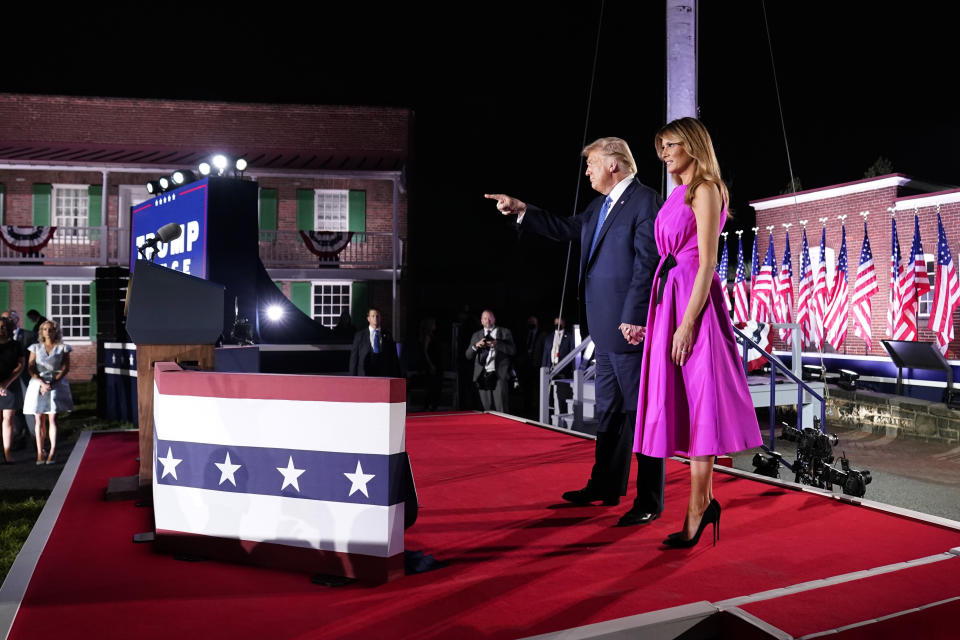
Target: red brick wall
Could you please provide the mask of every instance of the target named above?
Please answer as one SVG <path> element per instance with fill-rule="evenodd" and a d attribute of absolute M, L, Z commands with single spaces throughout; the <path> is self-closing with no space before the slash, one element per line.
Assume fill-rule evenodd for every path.
<path fill-rule="evenodd" d="M 852 300 L 863 237 L 863 220 L 858 212 L 868 210 L 867 226 L 880 292 L 872 298 L 872 333 L 873 347 L 869 355 L 887 355 L 879 340 L 887 337 L 886 317 L 888 306 L 891 246 L 891 216 L 888 208 L 900 201 L 909 207 L 910 200 L 900 198 L 897 186 L 875 190 L 757 211 L 761 260 L 765 253 L 768 241 L 766 226 L 776 225 L 773 231 L 778 270 L 783 257 L 785 231 L 781 224 L 791 222 L 790 235 L 794 274 L 794 299 L 797 299 L 802 235 L 798 220 L 807 219 L 808 242 L 811 248 L 819 246 L 821 226 L 817 218 L 828 217 L 826 225 L 826 245 L 835 252 L 834 260 L 838 259 L 841 242 L 841 226 L 837 215 L 846 215 L 848 266 L 848 291 Z M 960 265 L 960 202 L 941 205 L 941 215 L 955 263 Z M 936 207 L 928 206 L 919 210 L 920 233 L 925 254 L 936 255 L 937 243 Z M 896 213 L 898 235 L 903 263 L 909 258 L 914 230 L 914 215 L 912 207 Z M 853 313 L 851 309 L 846 341 L 839 352 L 850 354 L 867 354 L 865 342 L 855 334 Z M 919 331 L 918 340 L 935 341 L 935 334 L 926 328 L 927 318 L 918 319 Z M 960 344 L 954 340 L 949 348 L 948 358 L 960 357 Z M 744 235 L 745 257 L 748 261 L 752 237 L 749 230 Z M 776 349 L 786 349 L 786 345 L 777 338 L 774 342 Z M 736 244 L 731 243 L 731 260 L 735 260 Z M 959 312 L 954 314 L 955 326 L 960 320 Z M 735 222 L 727 228 L 732 231 L 738 228 Z"/>

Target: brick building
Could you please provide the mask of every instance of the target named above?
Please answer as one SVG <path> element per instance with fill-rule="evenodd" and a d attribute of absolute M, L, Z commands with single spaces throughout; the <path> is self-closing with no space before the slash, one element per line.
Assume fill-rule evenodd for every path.
<path fill-rule="evenodd" d="M 778 268 L 783 256 L 786 222 L 793 225 L 789 228 L 794 272 L 794 300 L 797 296 L 802 235 L 800 221 L 805 219 L 812 264 L 818 261 L 821 226 L 819 219 L 826 218 L 826 254 L 828 269 L 828 282 L 832 282 L 834 270 L 841 243 L 841 214 L 846 216 L 849 294 L 852 299 L 863 236 L 864 220 L 859 214 L 868 210 L 867 225 L 880 292 L 872 298 L 872 323 L 873 348 L 868 355 L 865 342 L 855 334 L 852 311 L 846 340 L 838 352 L 845 354 L 886 356 L 879 339 L 888 338 L 886 323 L 890 285 L 891 216 L 895 214 L 903 265 L 909 257 L 914 231 L 914 212 L 918 215 L 923 247 L 932 286 L 935 271 L 937 242 L 937 211 L 938 205 L 955 263 L 960 263 L 960 190 L 922 182 L 901 174 L 892 174 L 749 202 L 756 212 L 756 226 L 760 228 L 758 245 L 761 261 L 769 244 L 766 227 L 772 225 Z M 933 292 L 920 297 L 918 313 L 919 341 L 935 341 L 935 335 L 927 327 Z M 949 347 L 948 358 L 960 358 L 960 340 L 954 340 Z M 745 260 L 749 259 L 751 236 L 749 230 L 744 234 Z M 776 348 L 787 348 L 778 338 L 774 343 Z M 955 327 L 960 320 L 959 312 L 954 315 Z"/>
<path fill-rule="evenodd" d="M 101 266 L 130 266 L 130 207 L 149 198 L 145 184 L 178 169 L 192 169 L 216 152 L 248 161 L 245 177 L 259 182 L 260 257 L 274 281 L 299 308 L 327 326 L 333 326 L 343 311 L 350 311 L 355 326 L 361 326 L 368 305 L 379 305 L 397 335 L 402 331 L 404 244 L 407 234 L 407 199 L 403 173 L 409 156 L 412 113 L 406 109 L 363 107 L 259 104 L 0 94 L 0 220 L 5 227 L 57 227 L 42 252 L 24 253 L 0 244 L 0 309 L 37 310 L 60 323 L 74 350 L 71 379 L 88 380 L 95 371 L 97 323 L 95 269 Z M 353 231 L 352 239 L 336 259 L 318 259 L 303 243 L 299 230 Z"/>

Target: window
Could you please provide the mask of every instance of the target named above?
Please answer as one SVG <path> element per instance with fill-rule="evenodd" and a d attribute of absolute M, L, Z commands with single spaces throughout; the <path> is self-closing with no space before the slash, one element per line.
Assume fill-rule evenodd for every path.
<path fill-rule="evenodd" d="M 51 225 L 62 228 L 69 227 L 87 227 L 89 219 L 89 187 L 85 185 L 53 185 L 53 199 Z"/>
<path fill-rule="evenodd" d="M 338 190 L 316 189 L 314 193 L 314 230 L 321 231 L 347 231 L 349 227 L 349 190 Z"/>
<path fill-rule="evenodd" d="M 340 282 L 313 282 L 312 311 L 312 317 L 323 325 L 329 328 L 335 327 L 343 311 L 350 312 L 351 293 L 351 284 Z"/>
<path fill-rule="evenodd" d="M 936 272 L 936 267 L 935 256 L 931 254 L 924 254 L 931 290 L 918 298 L 918 319 L 924 319 L 929 318 L 933 304 L 933 294 L 934 280 Z"/>
<path fill-rule="evenodd" d="M 48 282 L 48 306 L 50 319 L 56 321 L 61 328 L 64 341 L 91 340 L 90 327 L 91 314 L 90 299 L 90 282 Z"/>

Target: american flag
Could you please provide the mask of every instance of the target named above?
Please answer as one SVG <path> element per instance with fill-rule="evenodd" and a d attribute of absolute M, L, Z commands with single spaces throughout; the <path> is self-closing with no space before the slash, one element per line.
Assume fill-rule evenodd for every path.
<path fill-rule="evenodd" d="M 720 280 L 724 299 L 728 312 L 733 309 L 729 295 L 727 286 L 728 274 L 728 261 L 729 263 L 728 247 L 725 238 L 722 238 L 723 244 L 723 248 L 722 255 L 716 270 Z"/>
<path fill-rule="evenodd" d="M 825 322 L 830 296 L 829 285 L 827 279 L 826 256 L 825 225 L 822 232 L 819 250 L 819 259 L 814 279 L 813 302 L 812 306 L 813 312 L 812 322 L 814 329 L 815 346 L 821 350 L 825 336 Z"/>
<path fill-rule="evenodd" d="M 900 283 L 903 277 L 903 269 L 901 263 L 901 254 L 897 231 L 896 219 L 892 217 L 891 255 L 890 280 L 887 319 L 887 335 L 897 339 L 897 330 L 899 323 L 901 303 L 900 288 Z"/>
<path fill-rule="evenodd" d="M 792 260 L 790 248 L 789 231 L 786 232 L 784 255 L 777 281 L 777 291 L 775 309 L 777 322 L 784 323 L 790 323 L 793 319 L 793 307 Z M 789 342 L 792 338 L 792 329 L 780 329 L 779 333 L 782 340 Z"/>
<path fill-rule="evenodd" d="M 758 319 L 756 287 L 760 268 L 760 263 L 758 256 L 757 232 L 759 229 L 755 228 L 752 252 L 751 263 L 750 300 L 750 317 L 753 321 Z"/>
<path fill-rule="evenodd" d="M 842 235 L 841 246 L 833 292 L 825 321 L 826 339 L 835 349 L 839 350 L 845 339 L 847 333 L 849 316 L 848 266 L 845 225 L 842 225 Z"/>
<path fill-rule="evenodd" d="M 745 273 L 744 260 L 742 246 L 742 237 L 738 237 L 738 264 L 733 292 L 734 302 L 734 324 L 746 323 L 749 318 L 749 314 L 747 290 L 747 285 L 745 279 Z"/>
<path fill-rule="evenodd" d="M 804 346 L 808 347 L 818 345 L 815 336 L 813 322 L 814 315 L 813 308 L 813 273 L 810 260 L 806 231 L 804 227 L 802 238 L 801 259 L 801 272 L 798 290 L 797 313 L 797 321 L 799 325 Z"/>
<path fill-rule="evenodd" d="M 947 241 L 939 212 L 938 213 L 938 251 L 933 306 L 929 319 L 928 328 L 936 332 L 938 346 L 942 354 L 946 356 L 949 343 L 954 338 L 953 323 L 953 314 L 960 300 L 960 282 Z"/>
<path fill-rule="evenodd" d="M 915 229 L 911 249 L 910 258 L 902 273 L 899 283 L 900 299 L 899 316 L 894 337 L 899 340 L 908 340 L 912 341 L 917 339 L 917 317 L 918 297 L 930 290 L 920 235 L 918 216 L 915 215 Z"/>
<path fill-rule="evenodd" d="M 768 250 L 764 262 L 755 278 L 753 289 L 755 314 L 754 319 L 758 322 L 770 322 L 774 320 L 775 286 L 774 274 L 776 267 L 776 260 L 772 232 L 769 238 Z"/>
<path fill-rule="evenodd" d="M 867 352 L 872 351 L 872 332 L 871 328 L 872 314 L 872 304 L 871 297 L 879 291 L 870 243 L 868 238 L 866 221 L 864 221 L 864 239 L 862 245 L 852 303 L 854 319 L 855 334 L 863 339 L 866 344 Z"/>

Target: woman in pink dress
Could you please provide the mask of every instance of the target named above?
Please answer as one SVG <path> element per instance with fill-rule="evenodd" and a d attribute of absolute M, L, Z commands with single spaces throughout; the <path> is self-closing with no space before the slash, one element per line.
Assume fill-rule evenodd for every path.
<path fill-rule="evenodd" d="M 690 547 L 697 543 L 706 525 L 713 524 L 716 542 L 721 509 L 712 492 L 713 457 L 761 445 L 762 439 L 722 292 L 723 286 L 715 272 L 719 235 L 725 222 L 729 194 L 722 180 L 711 138 L 702 123 L 692 118 L 682 118 L 668 124 L 655 135 L 655 147 L 677 185 L 659 212 L 655 225 L 655 236 L 661 260 L 654 283 L 646 329 L 634 449 L 650 457 L 689 456 L 691 474 L 691 492 L 683 528 L 663 541 L 669 547 Z M 626 335 L 633 342 L 641 336 Z"/>

